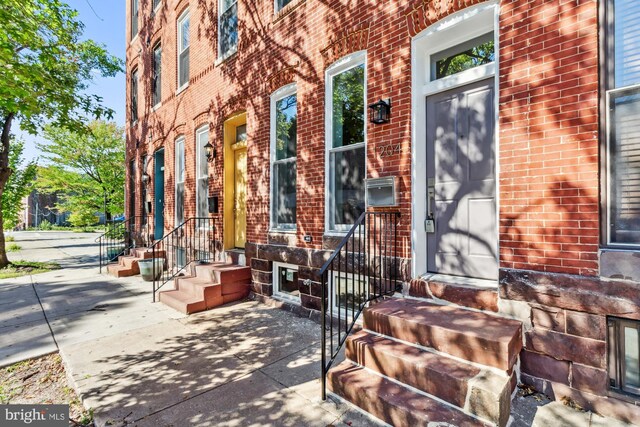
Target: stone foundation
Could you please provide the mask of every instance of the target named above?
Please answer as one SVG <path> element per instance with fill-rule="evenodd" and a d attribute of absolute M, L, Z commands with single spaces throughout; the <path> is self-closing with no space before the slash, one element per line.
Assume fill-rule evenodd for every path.
<path fill-rule="evenodd" d="M 635 424 L 640 424 L 640 401 L 619 394 L 609 390 L 607 364 L 607 315 L 640 320 L 640 284 L 622 281 L 607 281 L 591 277 L 502 269 L 500 273 L 500 305 L 508 306 L 513 302 L 519 304 L 520 317 L 529 316 L 530 322 L 525 322 L 524 349 L 521 355 L 521 381 L 557 400 L 571 399 L 585 408 Z"/>

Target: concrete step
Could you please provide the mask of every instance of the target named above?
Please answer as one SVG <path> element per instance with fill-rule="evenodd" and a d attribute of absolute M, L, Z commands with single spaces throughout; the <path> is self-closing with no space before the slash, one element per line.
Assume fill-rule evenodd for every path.
<path fill-rule="evenodd" d="M 439 305 L 421 301 L 394 298 L 367 308 L 364 312 L 363 327 L 377 333 L 401 340 L 431 348 L 462 359 L 503 370 L 510 374 L 522 346 L 522 326 L 520 322 L 488 314 L 445 305 Z"/>
<path fill-rule="evenodd" d="M 176 283 L 177 289 L 184 293 L 194 297 L 205 302 L 205 308 L 212 308 L 223 304 L 222 291 L 222 286 L 219 284 L 215 284 L 205 279 L 194 277 L 181 277 L 176 279 Z"/>
<path fill-rule="evenodd" d="M 250 284 L 251 280 L 251 269 L 250 267 L 218 262 L 207 264 L 198 264 L 194 266 L 196 276 L 199 277 L 209 279 L 213 283 L 231 283 L 245 281 Z"/>
<path fill-rule="evenodd" d="M 138 262 L 140 259 L 135 256 L 131 255 L 123 255 L 118 258 L 118 264 L 121 266 L 132 269 L 133 268 L 138 268 Z"/>
<path fill-rule="evenodd" d="M 138 258 L 143 259 L 149 259 L 153 258 L 153 253 L 151 249 L 143 247 L 138 247 L 140 248 L 132 248 L 131 250 L 131 254 Z M 158 251 L 156 254 L 158 258 L 162 258 L 166 255 L 164 251 Z"/>
<path fill-rule="evenodd" d="M 190 314 L 206 310 L 207 309 L 205 301 L 179 290 L 159 291 L 159 300 L 166 305 L 184 314 Z"/>
<path fill-rule="evenodd" d="M 409 295 L 416 298 L 433 299 L 475 309 L 494 312 L 498 312 L 498 287 L 496 282 L 463 278 L 455 278 L 438 275 L 433 275 L 429 277 L 422 277 L 411 280 L 409 287 Z"/>
<path fill-rule="evenodd" d="M 112 276 L 117 278 L 124 277 L 128 277 L 133 276 L 139 274 L 139 270 L 137 264 L 136 264 L 135 268 L 130 268 L 117 264 L 107 264 L 107 273 Z"/>
<path fill-rule="evenodd" d="M 510 410 L 510 397 L 512 390 L 512 383 L 506 374 L 500 374 L 490 369 L 483 368 L 440 354 L 428 351 L 362 330 L 348 337 L 346 343 L 346 357 L 353 362 L 441 399 L 464 410 L 469 413 L 491 421 L 500 426 L 506 425 Z"/>
<path fill-rule="evenodd" d="M 398 384 L 348 361 L 345 361 L 329 371 L 327 382 L 329 389 L 339 396 L 352 403 L 374 416 L 387 423 L 394 426 L 428 427 L 439 426 L 451 426 L 464 427 L 492 425 L 466 414 L 452 406 L 425 395 L 417 393 L 408 388 Z"/>

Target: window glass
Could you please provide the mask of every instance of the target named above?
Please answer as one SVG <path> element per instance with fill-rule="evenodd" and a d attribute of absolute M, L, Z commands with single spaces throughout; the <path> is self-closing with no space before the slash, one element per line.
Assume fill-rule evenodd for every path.
<path fill-rule="evenodd" d="M 221 0 L 220 3 L 219 28 L 219 51 L 221 57 L 236 49 L 238 36 L 237 2 L 238 1 L 228 0 Z"/>
<path fill-rule="evenodd" d="M 339 147 L 364 142 L 365 120 L 364 95 L 364 64 L 362 64 L 333 77 L 333 110 L 332 114 L 333 124 L 333 147 Z"/>
<path fill-rule="evenodd" d="M 623 87 L 640 83 L 640 3 L 636 0 L 615 0 L 614 7 L 614 35 L 615 39 L 614 43 L 615 49 L 614 55 L 615 61 L 615 87 Z"/>
<path fill-rule="evenodd" d="M 495 61 L 494 36 L 492 32 L 448 49 L 436 54 L 432 55 L 431 59 L 432 63 L 432 80 L 441 78 L 459 73 L 472 68 L 491 63 Z"/>
<path fill-rule="evenodd" d="M 161 2 L 161 0 L 153 0 L 153 8 L 154 10 L 158 7 Z"/>
<path fill-rule="evenodd" d="M 272 158 L 273 165 L 272 170 L 272 226 L 276 228 L 295 228 L 296 220 L 296 184 L 297 170 L 296 166 L 297 146 L 297 98 L 295 93 L 283 97 L 275 101 L 275 110 L 272 114 L 275 138 L 274 147 L 275 158 Z"/>
<path fill-rule="evenodd" d="M 154 49 L 153 66 L 153 104 L 156 105 L 161 102 L 161 57 L 162 51 L 160 45 Z"/>
<path fill-rule="evenodd" d="M 297 106 L 296 95 L 290 95 L 281 99 L 276 102 L 276 159 L 279 160 L 296 156 L 297 121 Z"/>
<path fill-rule="evenodd" d="M 624 346 L 625 370 L 624 374 L 625 384 L 627 387 L 640 388 L 640 364 L 639 355 L 640 350 L 638 344 L 639 337 L 637 328 L 628 327 L 624 327 Z"/>
<path fill-rule="evenodd" d="M 366 303 L 367 297 L 367 286 L 366 279 L 346 273 L 341 273 L 335 272 L 333 275 L 332 286 L 334 294 L 333 297 L 333 306 L 342 309 L 346 308 L 349 309 L 353 308 L 357 310 Z"/>
<path fill-rule="evenodd" d="M 235 127 L 237 128 L 236 129 L 236 143 L 246 141 L 247 139 L 246 124 Z"/>
<path fill-rule="evenodd" d="M 178 50 L 179 54 L 178 61 L 178 88 L 181 88 L 188 84 L 189 80 L 189 47 L 190 41 L 189 36 L 189 23 L 190 21 L 188 12 L 185 12 L 180 19 L 178 24 L 179 34 Z"/>
<path fill-rule="evenodd" d="M 365 161 L 365 149 L 362 147 L 356 149 L 336 152 L 332 154 L 333 177 L 334 221 L 334 225 L 343 225 L 347 226 L 353 224 L 365 210 L 365 193 L 364 180 L 366 176 Z"/>
<path fill-rule="evenodd" d="M 196 216 L 202 218 L 206 218 L 208 214 L 208 165 L 205 146 L 208 142 L 209 134 L 207 125 L 199 130 L 197 133 L 197 189 L 196 188 L 197 196 Z"/>
<path fill-rule="evenodd" d="M 276 11 L 278 11 L 280 10 L 290 3 L 291 3 L 292 0 L 276 0 Z"/>
<path fill-rule="evenodd" d="M 133 38 L 137 35 L 138 31 L 138 0 L 132 0 L 131 3 L 131 37 Z"/>
<path fill-rule="evenodd" d="M 300 293 L 298 285 L 298 271 L 292 268 L 284 267 L 277 267 L 278 293 L 284 293 L 295 297 L 299 297 Z"/>
<path fill-rule="evenodd" d="M 184 138 L 181 138 L 176 141 L 175 154 L 176 158 L 175 181 L 176 190 L 175 195 L 175 199 L 176 226 L 184 222 L 184 191 L 185 169 L 184 146 Z"/>
<path fill-rule="evenodd" d="M 138 118 L 138 70 L 134 70 L 132 74 L 131 81 L 131 95 L 130 93 L 131 99 L 131 121 L 136 122 Z"/>

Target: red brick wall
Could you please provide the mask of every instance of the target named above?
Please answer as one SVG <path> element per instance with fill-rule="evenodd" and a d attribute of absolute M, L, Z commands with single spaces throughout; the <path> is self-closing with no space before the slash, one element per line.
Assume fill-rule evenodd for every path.
<path fill-rule="evenodd" d="M 247 112 L 249 189 L 247 230 L 249 242 L 266 243 L 269 221 L 269 96 L 277 87 L 295 81 L 298 89 L 298 112 L 297 247 L 320 248 L 324 230 L 325 182 L 324 110 L 325 68 L 347 53 L 367 49 L 367 104 L 389 96 L 392 100 L 391 124 L 367 126 L 368 176 L 399 176 L 402 256 L 409 256 L 411 215 L 411 37 L 436 20 L 481 0 L 447 1 L 327 1 L 296 0 L 275 17 L 271 0 L 239 2 L 240 42 L 237 54 L 217 66 L 217 0 L 164 0 L 156 17 L 149 21 L 150 1 L 142 1 L 140 33 L 136 41 L 127 47 L 128 71 L 137 66 L 140 71 L 140 93 L 138 126 L 128 128 L 128 156 L 136 155 L 135 140 L 140 140 L 138 155 L 166 146 L 166 227 L 173 225 L 173 143 L 178 135 L 186 136 L 186 218 L 195 214 L 195 129 L 205 116 L 210 124 L 210 141 L 218 147 L 218 160 L 211 167 L 210 193 L 219 194 L 222 213 L 222 149 L 223 121 L 239 111 Z M 546 1 L 502 0 L 500 22 L 500 123 L 499 146 L 500 248 L 501 267 L 593 275 L 597 273 L 598 224 L 597 9 L 596 0 Z M 191 9 L 190 86 L 176 96 L 176 19 L 188 4 Z M 153 112 L 150 103 L 150 51 L 157 41 L 163 42 L 162 107 Z M 400 152 L 390 157 L 381 157 L 383 145 L 400 144 Z M 313 243 L 305 243 L 302 236 L 312 235 Z"/>
<path fill-rule="evenodd" d="M 599 211 L 598 104 L 598 60 L 597 5 L 596 0 L 542 1 L 502 0 L 500 24 L 500 133 L 499 137 L 500 205 L 500 245 L 501 267 L 589 275 L 598 274 Z"/>

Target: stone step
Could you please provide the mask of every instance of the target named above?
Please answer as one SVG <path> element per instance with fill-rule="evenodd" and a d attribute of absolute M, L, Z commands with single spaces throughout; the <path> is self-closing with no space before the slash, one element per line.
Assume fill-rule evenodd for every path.
<path fill-rule="evenodd" d="M 159 301 L 172 308 L 184 314 L 190 314 L 206 310 L 207 309 L 205 301 L 179 290 L 159 291 Z"/>
<path fill-rule="evenodd" d="M 199 277 L 209 279 L 213 283 L 229 283 L 245 281 L 250 284 L 251 280 L 251 268 L 246 266 L 217 262 L 208 264 L 196 264 L 194 268 L 196 277 Z"/>
<path fill-rule="evenodd" d="M 118 264 L 121 266 L 132 269 L 133 268 L 138 268 L 138 261 L 141 259 L 137 257 L 132 255 L 123 255 L 118 258 Z"/>
<path fill-rule="evenodd" d="M 222 291 L 222 285 L 212 283 L 206 279 L 186 276 L 187 277 L 180 277 L 175 279 L 177 289 L 184 293 L 194 297 L 205 302 L 205 308 L 211 308 L 223 304 Z"/>
<path fill-rule="evenodd" d="M 492 424 L 473 417 L 453 407 L 435 399 L 415 392 L 410 389 L 354 364 L 349 361 L 345 361 L 329 371 L 327 381 L 328 388 L 336 394 L 390 425 L 418 427 L 449 426 L 465 427 L 478 426 L 488 426 Z"/>
<path fill-rule="evenodd" d="M 506 426 L 510 410 L 511 380 L 506 374 L 501 375 L 490 369 L 485 369 L 439 354 L 428 351 L 362 330 L 348 337 L 345 345 L 347 358 L 360 365 L 448 402 L 474 415 L 491 421 L 500 426 Z"/>
<path fill-rule="evenodd" d="M 465 307 L 494 312 L 498 312 L 498 284 L 490 281 L 482 280 L 477 280 L 485 285 L 483 286 L 474 286 L 475 280 L 464 278 L 457 279 L 448 277 L 446 280 L 438 275 L 434 275 L 430 277 L 422 277 L 411 280 L 409 287 L 409 295 L 416 298 L 433 299 L 439 300 Z"/>
<path fill-rule="evenodd" d="M 141 259 L 149 259 L 153 258 L 153 253 L 151 249 L 143 247 L 138 247 L 140 248 L 132 248 L 131 250 L 131 254 Z M 158 251 L 156 254 L 158 258 L 162 258 L 166 255 L 164 251 Z"/>
<path fill-rule="evenodd" d="M 107 264 L 107 273 L 112 276 L 117 278 L 133 276 L 139 274 L 139 270 L 137 264 L 136 264 L 135 268 L 130 268 L 117 264 Z"/>
<path fill-rule="evenodd" d="M 522 326 L 519 321 L 455 307 L 414 300 L 394 298 L 367 308 L 364 312 L 363 328 L 413 344 L 418 344 L 466 360 L 510 372 L 522 347 Z"/>

